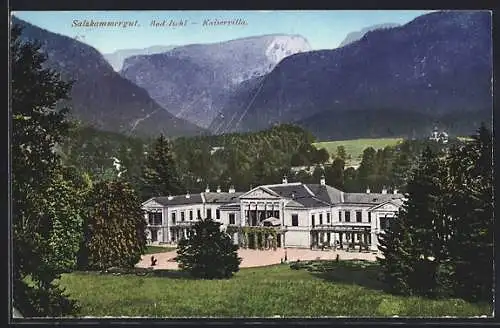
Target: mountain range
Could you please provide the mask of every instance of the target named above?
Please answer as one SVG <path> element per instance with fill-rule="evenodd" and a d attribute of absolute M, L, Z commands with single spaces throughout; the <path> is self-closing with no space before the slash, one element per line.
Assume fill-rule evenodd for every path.
<path fill-rule="evenodd" d="M 492 57 L 491 14 L 486 11 L 439 11 L 423 15 L 404 25 L 385 24 L 373 26 L 348 34 L 341 47 L 329 50 L 312 50 L 307 39 L 299 35 L 274 34 L 250 37 L 217 43 L 170 46 L 155 46 L 143 49 L 127 49 L 104 55 L 92 47 L 74 39 L 44 30 L 14 17 L 13 22 L 23 25 L 22 39 L 28 40 L 39 39 L 48 57 L 47 65 L 61 73 L 63 78 L 75 81 L 71 94 L 72 117 L 99 129 L 128 134 L 154 136 L 160 133 L 173 137 L 214 133 L 241 132 L 261 130 L 280 123 L 294 123 L 307 129 L 321 139 L 339 139 L 414 135 L 424 134 L 438 121 L 453 134 L 470 133 L 482 121 L 490 122 L 492 105 Z"/>
<path fill-rule="evenodd" d="M 441 11 L 423 15 L 402 26 L 368 32 L 359 40 L 337 49 L 305 52 L 285 57 L 270 73 L 242 83 L 232 95 L 218 117 L 212 122 L 210 129 L 217 133 L 260 130 L 284 122 L 293 122 L 308 129 L 320 138 L 376 137 L 409 134 L 416 129 L 428 129 L 435 121 L 446 122 L 467 131 L 456 130 L 452 133 L 468 133 L 483 120 L 490 121 L 492 106 L 492 58 L 491 13 L 484 11 Z"/>
<path fill-rule="evenodd" d="M 122 76 L 148 91 L 150 96 L 166 109 L 177 116 L 203 127 L 208 127 L 223 107 L 228 98 L 241 82 L 268 73 L 284 58 L 294 54 L 312 50 L 306 38 L 299 35 L 287 35 L 275 34 L 244 38 L 224 42 L 209 44 L 196 44 L 178 47 L 167 52 L 159 54 L 134 56 L 126 59 L 120 72 Z"/>
<path fill-rule="evenodd" d="M 149 136 L 161 133 L 173 137 L 183 135 L 196 135 L 205 133 L 205 130 L 191 123 L 176 117 L 163 108 L 149 96 L 147 91 L 119 75 L 96 49 L 72 38 L 47 31 L 13 16 L 12 23 L 23 27 L 21 39 L 25 41 L 36 40 L 41 43 L 41 50 L 47 54 L 47 66 L 60 73 L 63 79 L 75 81 L 71 91 L 71 117 L 102 130 L 134 135 Z"/>
<path fill-rule="evenodd" d="M 156 45 L 145 48 L 135 49 L 123 49 L 117 50 L 111 53 L 107 53 L 103 54 L 104 58 L 108 61 L 115 71 L 119 72 L 121 69 L 126 58 L 139 55 L 146 55 L 160 53 L 168 51 L 176 47 L 177 46 L 168 46 Z"/>
<path fill-rule="evenodd" d="M 371 31 L 382 29 L 391 28 L 400 26 L 400 24 L 394 23 L 381 23 L 383 24 L 378 24 L 369 26 L 362 29 L 358 31 L 355 31 L 348 33 L 344 40 L 340 43 L 338 47 L 342 47 L 353 42 L 357 41 L 362 38 L 365 34 Z"/>

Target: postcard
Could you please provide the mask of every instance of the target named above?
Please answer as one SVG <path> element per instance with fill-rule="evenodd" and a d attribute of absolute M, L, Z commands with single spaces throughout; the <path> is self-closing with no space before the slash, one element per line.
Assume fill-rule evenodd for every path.
<path fill-rule="evenodd" d="M 12 284 L 12 316 L 17 320 L 34 318 L 395 318 L 491 317 L 493 312 L 492 12 L 483 10 L 300 10 L 177 11 L 12 11 L 10 37 L 11 84 Z"/>

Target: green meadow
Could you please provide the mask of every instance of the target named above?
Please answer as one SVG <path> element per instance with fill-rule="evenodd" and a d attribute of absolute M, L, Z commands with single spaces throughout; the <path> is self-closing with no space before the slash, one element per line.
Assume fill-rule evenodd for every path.
<path fill-rule="evenodd" d="M 72 298 L 77 299 L 81 307 L 79 316 L 191 317 L 270 317 L 274 316 L 289 317 L 345 316 L 354 317 L 422 316 L 429 317 L 455 316 L 460 317 L 491 315 L 493 306 L 487 304 L 474 304 L 458 299 L 433 300 L 421 297 L 396 296 L 385 292 L 383 286 L 377 279 L 377 265 L 364 262 L 360 264 L 352 261 L 319 261 L 327 264 L 313 265 L 307 268 L 292 269 L 289 265 L 284 264 L 257 268 L 243 268 L 233 278 L 225 280 L 195 280 L 178 271 L 156 270 L 142 277 L 134 273 L 121 275 L 103 274 L 92 272 L 76 272 L 63 275 L 60 282 Z"/>
<path fill-rule="evenodd" d="M 346 166 L 353 166 L 358 165 L 361 161 L 362 155 L 365 148 L 372 147 L 376 150 L 385 148 L 387 146 L 393 146 L 403 141 L 403 138 L 375 138 L 371 139 L 358 139 L 346 140 L 334 141 L 318 142 L 313 144 L 317 149 L 325 148 L 330 154 L 333 159 L 337 152 L 337 146 L 344 146 L 348 157 L 348 159 L 350 155 L 350 159 L 347 160 Z"/>

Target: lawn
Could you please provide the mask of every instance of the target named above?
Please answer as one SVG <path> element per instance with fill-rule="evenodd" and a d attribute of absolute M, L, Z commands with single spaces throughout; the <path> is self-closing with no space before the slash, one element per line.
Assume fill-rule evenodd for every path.
<path fill-rule="evenodd" d="M 173 247 L 169 247 L 155 246 L 147 246 L 145 254 L 147 255 L 148 254 L 162 253 L 174 251 L 177 248 Z"/>
<path fill-rule="evenodd" d="M 185 276 L 182 272 L 166 271 L 156 271 L 149 276 L 100 274 L 93 272 L 78 272 L 62 275 L 61 285 L 65 287 L 71 296 L 79 301 L 82 316 L 135 316 L 158 317 L 269 317 L 277 315 L 287 317 L 349 316 L 357 317 L 364 316 L 466 316 L 491 315 L 492 310 L 489 304 L 471 304 L 459 299 L 434 300 L 418 297 L 395 296 L 382 291 L 382 285 L 376 280 L 377 266 L 366 264 L 346 265 L 347 261 L 316 267 L 312 272 L 302 268 L 296 270 L 285 264 L 266 267 L 241 269 L 231 280 L 195 280 Z"/>
<path fill-rule="evenodd" d="M 401 138 L 376 138 L 374 139 L 355 139 L 351 140 L 331 141 L 314 143 L 313 145 L 318 149 L 325 148 L 330 154 L 333 158 L 336 155 L 338 146 L 344 146 L 346 150 L 347 156 L 351 155 L 351 159 L 346 162 L 347 166 L 357 165 L 361 162 L 361 158 L 364 150 L 369 147 L 373 147 L 375 150 L 384 148 L 387 146 L 393 146 L 404 140 Z"/>

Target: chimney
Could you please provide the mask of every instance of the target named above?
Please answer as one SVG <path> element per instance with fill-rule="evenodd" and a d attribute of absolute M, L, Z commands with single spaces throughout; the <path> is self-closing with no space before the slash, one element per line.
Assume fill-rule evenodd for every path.
<path fill-rule="evenodd" d="M 208 186 L 207 184 L 205 191 L 206 193 L 210 192 L 209 184 Z"/>
<path fill-rule="evenodd" d="M 367 187 L 366 192 L 367 194 L 371 194 L 369 193 L 371 192 L 369 187 Z"/>
<path fill-rule="evenodd" d="M 380 193 L 384 194 L 387 194 L 387 190 L 385 186 L 382 188 L 382 192 Z"/>
<path fill-rule="evenodd" d="M 287 177 L 285 174 L 283 177 L 282 184 L 287 184 L 288 182 Z"/>
<path fill-rule="evenodd" d="M 394 194 L 398 194 L 398 189 L 394 189 L 393 192 Z"/>
<path fill-rule="evenodd" d="M 187 198 L 190 198 L 190 194 L 188 190 L 185 197 Z"/>
<path fill-rule="evenodd" d="M 326 185 L 325 177 L 323 174 L 320 179 L 320 185 L 324 186 L 325 185 Z"/>
<path fill-rule="evenodd" d="M 218 186 L 216 192 L 219 193 L 221 192 L 221 190 L 220 186 Z"/>
<path fill-rule="evenodd" d="M 228 190 L 229 193 L 235 193 L 235 191 L 234 184 L 233 186 L 232 184 Z"/>
<path fill-rule="evenodd" d="M 171 196 L 170 194 L 168 197 L 168 200 L 172 200 L 173 198 L 172 194 Z"/>

